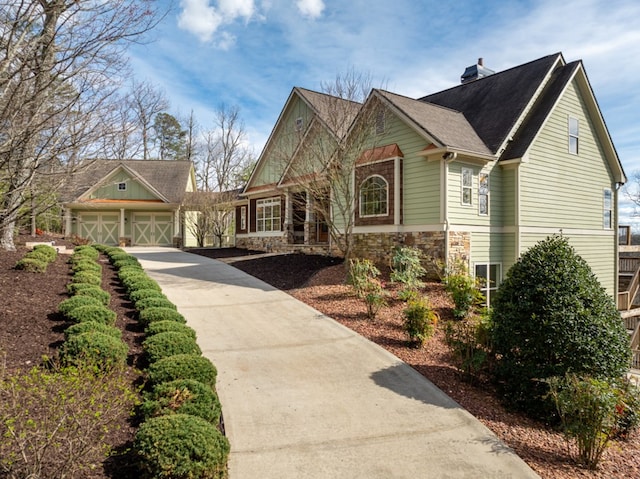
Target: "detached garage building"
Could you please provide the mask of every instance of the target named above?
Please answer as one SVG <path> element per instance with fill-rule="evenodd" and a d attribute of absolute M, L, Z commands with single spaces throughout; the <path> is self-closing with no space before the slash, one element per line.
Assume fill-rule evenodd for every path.
<path fill-rule="evenodd" d="M 193 165 L 190 161 L 153 160 L 92 160 L 84 164 L 71 178 L 63 200 L 66 236 L 76 235 L 94 242 L 109 245 L 169 246 L 182 244 L 183 234 L 181 209 L 185 193 L 197 190 Z"/>

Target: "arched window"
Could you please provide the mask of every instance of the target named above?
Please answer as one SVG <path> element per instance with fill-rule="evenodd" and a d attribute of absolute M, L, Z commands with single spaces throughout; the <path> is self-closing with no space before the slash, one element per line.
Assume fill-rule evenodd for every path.
<path fill-rule="evenodd" d="M 384 178 L 377 175 L 369 177 L 363 181 L 360 187 L 360 217 L 375 216 L 384 216 L 388 215 L 388 184 Z"/>

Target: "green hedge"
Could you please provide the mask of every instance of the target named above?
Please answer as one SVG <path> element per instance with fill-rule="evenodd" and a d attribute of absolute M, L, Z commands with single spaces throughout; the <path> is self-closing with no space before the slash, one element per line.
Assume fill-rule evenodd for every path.
<path fill-rule="evenodd" d="M 102 277 L 100 273 L 93 271 L 88 271 L 79 271 L 75 272 L 72 278 L 72 283 L 81 283 L 92 284 L 98 286 L 102 285 Z"/>
<path fill-rule="evenodd" d="M 178 332 L 186 335 L 190 337 L 195 340 L 196 338 L 196 331 L 192 328 L 184 324 L 177 322 L 169 320 L 163 320 L 159 321 L 156 321 L 149 323 L 145 330 L 146 337 L 165 332 Z"/>
<path fill-rule="evenodd" d="M 148 297 L 135 301 L 135 307 L 140 311 L 151 308 L 167 308 L 177 310 L 177 308 L 174 303 L 173 303 L 165 297 L 166 298 L 158 297 Z"/>
<path fill-rule="evenodd" d="M 74 256 L 83 256 L 89 258 L 93 260 L 98 260 L 100 254 L 98 250 L 89 245 L 81 245 L 74 248 Z"/>
<path fill-rule="evenodd" d="M 156 362 L 151 364 L 148 369 L 148 384 L 152 387 L 157 384 L 178 379 L 194 379 L 214 388 L 217 375 L 217 370 L 211 361 L 200 355 L 180 354 L 161 359 Z"/>
<path fill-rule="evenodd" d="M 139 320 L 142 324 L 147 325 L 153 322 L 167 320 L 182 323 L 186 323 L 185 319 L 179 312 L 174 309 L 165 307 L 150 307 L 139 312 Z"/>
<path fill-rule="evenodd" d="M 137 431 L 133 445 L 133 449 L 137 456 L 140 470 L 143 478 L 170 478 L 174 479 L 223 477 L 226 473 L 226 463 L 230 448 L 228 440 L 212 424 L 201 418 L 185 414 L 176 414 L 151 418 L 143 423 Z"/>
<path fill-rule="evenodd" d="M 47 261 L 41 258 L 32 258 L 24 257 L 18 261 L 15 266 L 15 269 L 22 270 L 30 272 L 43 273 L 46 271 L 48 265 Z"/>
<path fill-rule="evenodd" d="M 93 286 L 91 287 L 84 287 L 75 291 L 75 295 L 89 296 L 94 297 L 98 299 L 106 306 L 110 303 L 110 294 L 106 291 L 102 290 L 99 286 Z M 81 282 L 77 284 L 82 284 Z"/>
<path fill-rule="evenodd" d="M 126 258 L 122 258 L 118 259 L 112 263 L 117 269 L 120 269 L 124 267 L 132 266 L 136 266 L 140 267 L 140 263 L 139 263 L 138 259 L 132 256 L 130 256 Z"/>
<path fill-rule="evenodd" d="M 77 261 L 71 261 L 71 268 L 74 273 L 82 271 L 86 271 L 93 272 L 97 273 L 101 275 L 102 269 L 100 264 L 92 260 L 86 258 L 82 258 Z"/>
<path fill-rule="evenodd" d="M 69 326 L 64 332 L 65 336 L 65 340 L 68 340 L 71 336 L 91 332 L 99 332 L 113 337 L 118 339 L 122 339 L 122 331 L 118 328 L 103 323 L 92 321 L 86 321 Z"/>
<path fill-rule="evenodd" d="M 128 347 L 122 340 L 106 334 L 98 332 L 88 332 L 83 334 L 73 335 L 62 345 L 60 352 L 60 356 L 64 364 L 82 364 L 89 363 L 104 369 L 114 366 L 125 364 L 127 359 Z"/>
<path fill-rule="evenodd" d="M 49 245 L 42 244 L 38 245 L 35 245 L 32 250 L 34 253 L 38 253 L 45 257 L 49 263 L 54 262 L 57 258 L 57 252 L 55 248 Z"/>
<path fill-rule="evenodd" d="M 143 402 L 140 407 L 140 414 L 145 420 L 151 417 L 173 414 L 188 414 L 202 418 L 215 425 L 219 423 L 221 412 L 220 402 L 210 387 L 198 381 L 190 379 L 179 379 L 172 381 L 158 384 L 153 390 L 144 394 Z"/>
<path fill-rule="evenodd" d="M 179 354 L 188 354 L 199 355 L 203 353 L 193 338 L 179 332 L 163 332 L 146 338 L 142 345 L 145 352 L 150 363 L 156 362 L 161 359 Z"/>
<path fill-rule="evenodd" d="M 100 299 L 90 296 L 76 295 L 63 301 L 58 304 L 58 311 L 63 314 L 66 315 L 72 310 L 78 307 L 83 306 L 95 305 L 98 306 L 103 305 Z"/>
<path fill-rule="evenodd" d="M 74 322 L 78 323 L 92 321 L 114 326 L 117 316 L 115 312 L 102 305 L 88 305 L 86 306 L 80 306 L 71 310 L 66 314 L 67 318 Z"/>
<path fill-rule="evenodd" d="M 139 290 L 132 291 L 129 295 L 129 299 L 134 303 L 142 299 L 153 297 L 156 298 L 166 298 L 166 296 L 160 291 L 156 289 L 137 289 Z"/>

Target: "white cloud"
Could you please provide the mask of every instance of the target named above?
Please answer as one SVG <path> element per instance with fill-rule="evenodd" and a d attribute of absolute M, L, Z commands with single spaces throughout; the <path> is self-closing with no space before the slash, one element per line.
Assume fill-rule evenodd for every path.
<path fill-rule="evenodd" d="M 296 5 L 299 11 L 303 16 L 315 19 L 316 18 L 320 17 L 325 7 L 324 0 L 297 0 Z"/>
<path fill-rule="evenodd" d="M 222 23 L 222 17 L 214 7 L 210 6 L 208 0 L 181 0 L 182 10 L 179 15 L 178 20 L 178 26 L 182 29 L 190 32 L 197 36 L 202 41 L 209 41 Z"/>
<path fill-rule="evenodd" d="M 255 13 L 254 0 L 218 0 L 217 7 L 210 5 L 210 0 L 181 0 L 182 9 L 178 17 L 178 26 L 182 29 L 194 34 L 203 42 L 207 42 L 213 39 L 215 34 L 223 25 L 227 25 L 239 18 L 243 18 L 248 22 Z M 229 33 L 223 32 L 220 36 L 217 46 L 222 49 L 229 49 L 235 42 L 235 37 Z"/>
<path fill-rule="evenodd" d="M 231 21 L 239 17 L 242 17 L 248 20 L 252 17 L 255 11 L 254 0 L 219 0 L 218 4 L 221 13 Z"/>

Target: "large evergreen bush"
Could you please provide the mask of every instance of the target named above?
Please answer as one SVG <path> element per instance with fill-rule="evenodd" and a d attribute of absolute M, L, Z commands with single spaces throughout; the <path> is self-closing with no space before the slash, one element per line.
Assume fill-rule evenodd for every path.
<path fill-rule="evenodd" d="M 587 375 L 600 379 L 615 379 L 623 375 L 629 366 L 630 352 L 629 339 L 613 299 L 602 287 L 584 259 L 577 255 L 564 237 L 554 236 L 542 241 L 526 252 L 510 270 L 492 302 L 493 312 L 493 345 L 497 355 L 496 376 L 507 400 L 513 405 L 538 416 L 546 415 L 554 409 L 543 397 L 548 393 L 547 377 L 562 376 L 569 372 L 579 375 Z"/>

